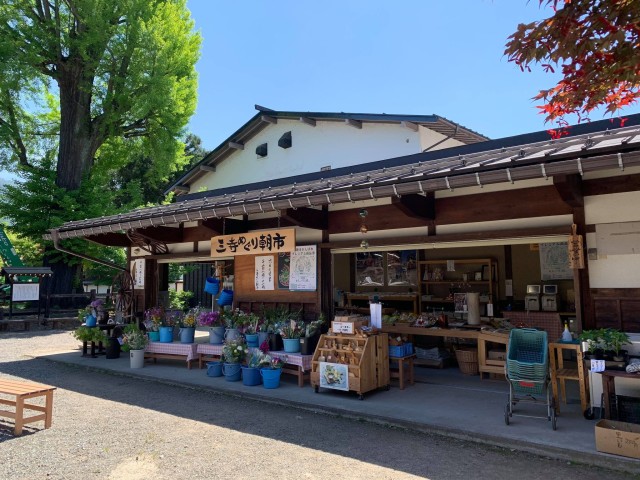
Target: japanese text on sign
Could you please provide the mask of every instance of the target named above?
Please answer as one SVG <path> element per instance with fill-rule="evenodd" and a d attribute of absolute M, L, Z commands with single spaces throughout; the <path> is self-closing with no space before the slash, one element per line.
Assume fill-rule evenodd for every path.
<path fill-rule="evenodd" d="M 279 230 L 255 232 L 246 233 L 237 235 L 224 235 L 211 238 L 211 257 L 215 258 L 242 255 L 261 253 L 269 253 L 290 252 L 295 249 L 295 229 L 279 229 Z"/>
<path fill-rule="evenodd" d="M 255 290 L 274 290 L 274 258 L 271 254 L 267 256 L 255 256 Z"/>

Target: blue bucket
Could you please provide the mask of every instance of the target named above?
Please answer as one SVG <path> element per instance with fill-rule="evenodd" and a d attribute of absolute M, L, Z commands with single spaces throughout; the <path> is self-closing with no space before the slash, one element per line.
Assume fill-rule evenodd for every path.
<path fill-rule="evenodd" d="M 159 342 L 160 338 L 160 332 L 158 331 L 148 331 L 148 335 L 149 341 L 155 342 Z"/>
<path fill-rule="evenodd" d="M 239 381 L 241 377 L 242 370 L 241 369 L 241 365 L 238 363 L 228 363 L 224 362 L 222 369 L 222 372 L 225 377 L 225 381 Z"/>
<path fill-rule="evenodd" d="M 97 324 L 97 319 L 94 315 L 90 314 L 85 317 L 85 326 L 90 327 L 95 327 Z"/>
<path fill-rule="evenodd" d="M 275 369 L 263 368 L 259 370 L 262 377 L 263 383 L 263 387 L 266 389 L 271 389 L 278 388 L 280 384 L 281 369 Z"/>
<path fill-rule="evenodd" d="M 223 289 L 219 296 L 217 300 L 217 302 L 219 306 L 223 306 L 232 305 L 233 301 L 233 290 L 225 289 Z"/>
<path fill-rule="evenodd" d="M 245 334 L 245 336 L 246 342 L 248 347 L 252 347 L 256 348 L 259 347 L 259 343 L 258 334 Z"/>
<path fill-rule="evenodd" d="M 212 327 L 209 332 L 209 343 L 211 344 L 218 345 L 223 344 L 224 341 L 225 327 Z"/>
<path fill-rule="evenodd" d="M 173 327 L 160 327 L 159 330 L 160 336 L 159 341 L 162 343 L 172 343 L 173 341 Z"/>
<path fill-rule="evenodd" d="M 220 281 L 218 278 L 212 277 L 207 277 L 206 280 L 204 290 L 205 292 L 215 296 L 215 295 L 219 293 L 220 287 Z"/>
<path fill-rule="evenodd" d="M 195 328 L 191 327 L 184 327 L 179 329 L 180 341 L 183 344 L 190 344 L 194 343 L 195 332 Z"/>
<path fill-rule="evenodd" d="M 290 338 L 283 338 L 284 350 L 287 353 L 296 353 L 300 352 L 300 339 L 298 338 L 288 339 Z"/>
<path fill-rule="evenodd" d="M 262 381 L 259 368 L 242 366 L 242 381 L 244 385 L 248 386 L 252 386 L 261 385 Z"/>
<path fill-rule="evenodd" d="M 207 376 L 212 377 L 220 377 L 223 375 L 222 370 L 222 362 L 208 362 L 206 363 L 207 367 L 207 373 L 206 371 Z"/>

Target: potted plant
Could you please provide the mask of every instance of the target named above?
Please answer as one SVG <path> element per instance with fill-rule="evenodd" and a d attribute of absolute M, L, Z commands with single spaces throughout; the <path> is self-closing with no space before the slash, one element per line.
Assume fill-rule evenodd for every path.
<path fill-rule="evenodd" d="M 162 307 L 154 307 L 145 311 L 144 316 L 144 325 L 146 329 L 150 341 L 154 341 L 156 342 L 160 341 L 160 328 L 162 324 L 164 316 L 164 311 Z"/>
<path fill-rule="evenodd" d="M 262 383 L 262 378 L 260 374 L 260 368 L 263 367 L 265 354 L 259 349 L 255 349 L 247 359 L 247 365 L 242 367 L 242 380 L 244 385 L 251 386 L 255 386 Z"/>
<path fill-rule="evenodd" d="M 190 344 L 195 342 L 195 331 L 197 324 L 197 320 L 200 312 L 198 308 L 192 308 L 183 315 L 178 316 L 176 319 L 176 324 L 179 328 L 180 342 L 183 344 Z"/>
<path fill-rule="evenodd" d="M 286 362 L 286 356 L 284 362 L 282 359 L 266 354 L 262 361 L 262 367 L 260 370 L 264 388 L 269 389 L 278 388 L 280 384 L 280 378 L 283 366 Z"/>
<path fill-rule="evenodd" d="M 97 318 L 94 314 L 94 309 L 88 304 L 86 307 L 78 311 L 78 319 L 80 323 L 87 327 L 95 327 L 97 324 Z"/>
<path fill-rule="evenodd" d="M 226 381 L 236 381 L 240 380 L 241 370 L 241 364 L 245 359 L 248 352 L 248 348 L 243 338 L 239 337 L 233 340 L 226 340 L 222 350 L 223 364 L 223 372 Z"/>
<path fill-rule="evenodd" d="M 585 330 L 581 333 L 579 338 L 583 344 L 583 349 L 586 353 L 585 358 L 593 358 L 597 356 L 597 350 L 599 350 L 599 346 L 602 339 L 603 330 L 601 329 L 599 330 Z"/>
<path fill-rule="evenodd" d="M 209 343 L 218 345 L 223 343 L 224 339 L 224 334 L 225 328 L 222 322 L 219 311 L 215 310 L 213 311 L 201 310 L 197 320 L 199 326 L 207 328 L 209 331 Z"/>
<path fill-rule="evenodd" d="M 604 334 L 604 345 L 606 350 L 611 352 L 613 361 L 620 362 L 625 361 L 626 351 L 621 349 L 622 345 L 631 344 L 629 337 L 626 333 L 615 329 L 607 329 Z"/>
<path fill-rule="evenodd" d="M 312 355 L 314 352 L 320 337 L 320 330 L 325 322 L 325 315 L 321 312 L 316 321 L 306 322 L 302 326 L 303 334 L 300 339 L 300 353 L 304 355 Z"/>
<path fill-rule="evenodd" d="M 260 317 L 253 313 L 249 313 L 244 320 L 243 331 L 244 336 L 248 346 L 256 348 L 259 346 L 259 342 L 258 327 L 260 321 Z"/>
<path fill-rule="evenodd" d="M 83 343 L 82 352 L 83 352 L 82 356 L 89 356 L 87 352 L 89 342 L 91 345 L 91 357 L 96 358 L 95 349 L 96 345 L 108 346 L 109 339 L 105 333 L 96 327 L 80 326 L 72 333 L 75 338 Z"/>
<path fill-rule="evenodd" d="M 288 353 L 298 353 L 300 350 L 300 339 L 303 333 L 300 323 L 295 320 L 291 320 L 287 323 L 283 323 L 280 328 L 279 332 L 283 339 L 284 351 Z"/>
<path fill-rule="evenodd" d="M 228 340 L 232 341 L 240 337 L 240 329 L 244 326 L 246 319 L 247 315 L 240 309 L 237 308 L 235 309 L 224 310 L 223 315 L 223 320 L 226 328 L 225 335 L 225 341 Z"/>
<path fill-rule="evenodd" d="M 123 332 L 122 341 L 122 349 L 129 352 L 130 356 L 130 368 L 144 368 L 144 351 L 149 341 L 147 336 L 135 325 L 128 325 Z"/>
<path fill-rule="evenodd" d="M 262 345 L 266 340 L 268 343 L 269 333 L 269 324 L 263 313 L 259 319 L 257 327 L 258 341 L 258 346 Z"/>

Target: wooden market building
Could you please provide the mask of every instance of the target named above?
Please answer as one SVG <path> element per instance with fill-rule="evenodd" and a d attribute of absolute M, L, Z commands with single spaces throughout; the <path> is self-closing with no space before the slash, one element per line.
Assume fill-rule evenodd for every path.
<path fill-rule="evenodd" d="M 623 122 L 613 119 L 568 127 L 558 139 L 544 131 L 493 140 L 436 115 L 417 116 L 273 111 L 257 106 L 259 112 L 168 189 L 176 194 L 172 204 L 135 210 L 127 213 L 66 223 L 47 234 L 62 249 L 66 239 L 81 238 L 104 245 L 127 248 L 135 314 L 161 302 L 168 287 L 167 264 L 174 262 L 201 264 L 202 277 L 221 271 L 233 286 L 235 307 L 254 310 L 263 304 L 285 304 L 303 309 L 308 316 L 345 307 L 356 309 L 374 295 L 390 308 L 417 312 L 454 309 L 451 293 L 480 290 L 485 304 L 492 304 L 494 316 L 505 311 L 525 310 L 528 285 L 556 286 L 558 299 L 555 310 L 575 319 L 575 329 L 609 327 L 640 333 L 640 190 L 640 115 L 631 115 Z M 279 251 L 259 247 L 239 255 L 237 241 L 242 237 L 280 234 L 282 230 L 294 231 L 296 246 L 315 246 L 317 274 L 314 288 L 292 289 L 275 281 L 273 289 L 257 289 L 257 257 L 273 255 L 276 270 Z M 552 261 L 558 261 L 572 233 L 583 237 L 584 268 L 566 270 L 566 265 L 541 265 L 541 247 Z M 200 291 L 196 292 L 203 305 L 212 299 Z"/>

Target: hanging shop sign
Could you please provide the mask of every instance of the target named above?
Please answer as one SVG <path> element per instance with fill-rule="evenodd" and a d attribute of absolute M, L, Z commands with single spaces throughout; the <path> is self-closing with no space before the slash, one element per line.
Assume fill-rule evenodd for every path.
<path fill-rule="evenodd" d="M 134 280 L 134 289 L 144 289 L 145 283 L 145 259 L 137 259 L 133 261 L 132 276 Z"/>
<path fill-rule="evenodd" d="M 576 226 L 574 223 L 572 226 L 572 235 L 569 236 L 568 245 L 568 249 L 569 265 L 571 269 L 584 269 L 584 258 L 583 239 L 582 235 L 577 235 L 576 230 Z"/>
<path fill-rule="evenodd" d="M 261 254 L 270 253 L 291 252 L 295 250 L 295 228 L 278 229 L 266 231 L 252 232 L 240 234 L 215 236 L 211 240 L 211 258 L 219 258 L 240 255 Z"/>

